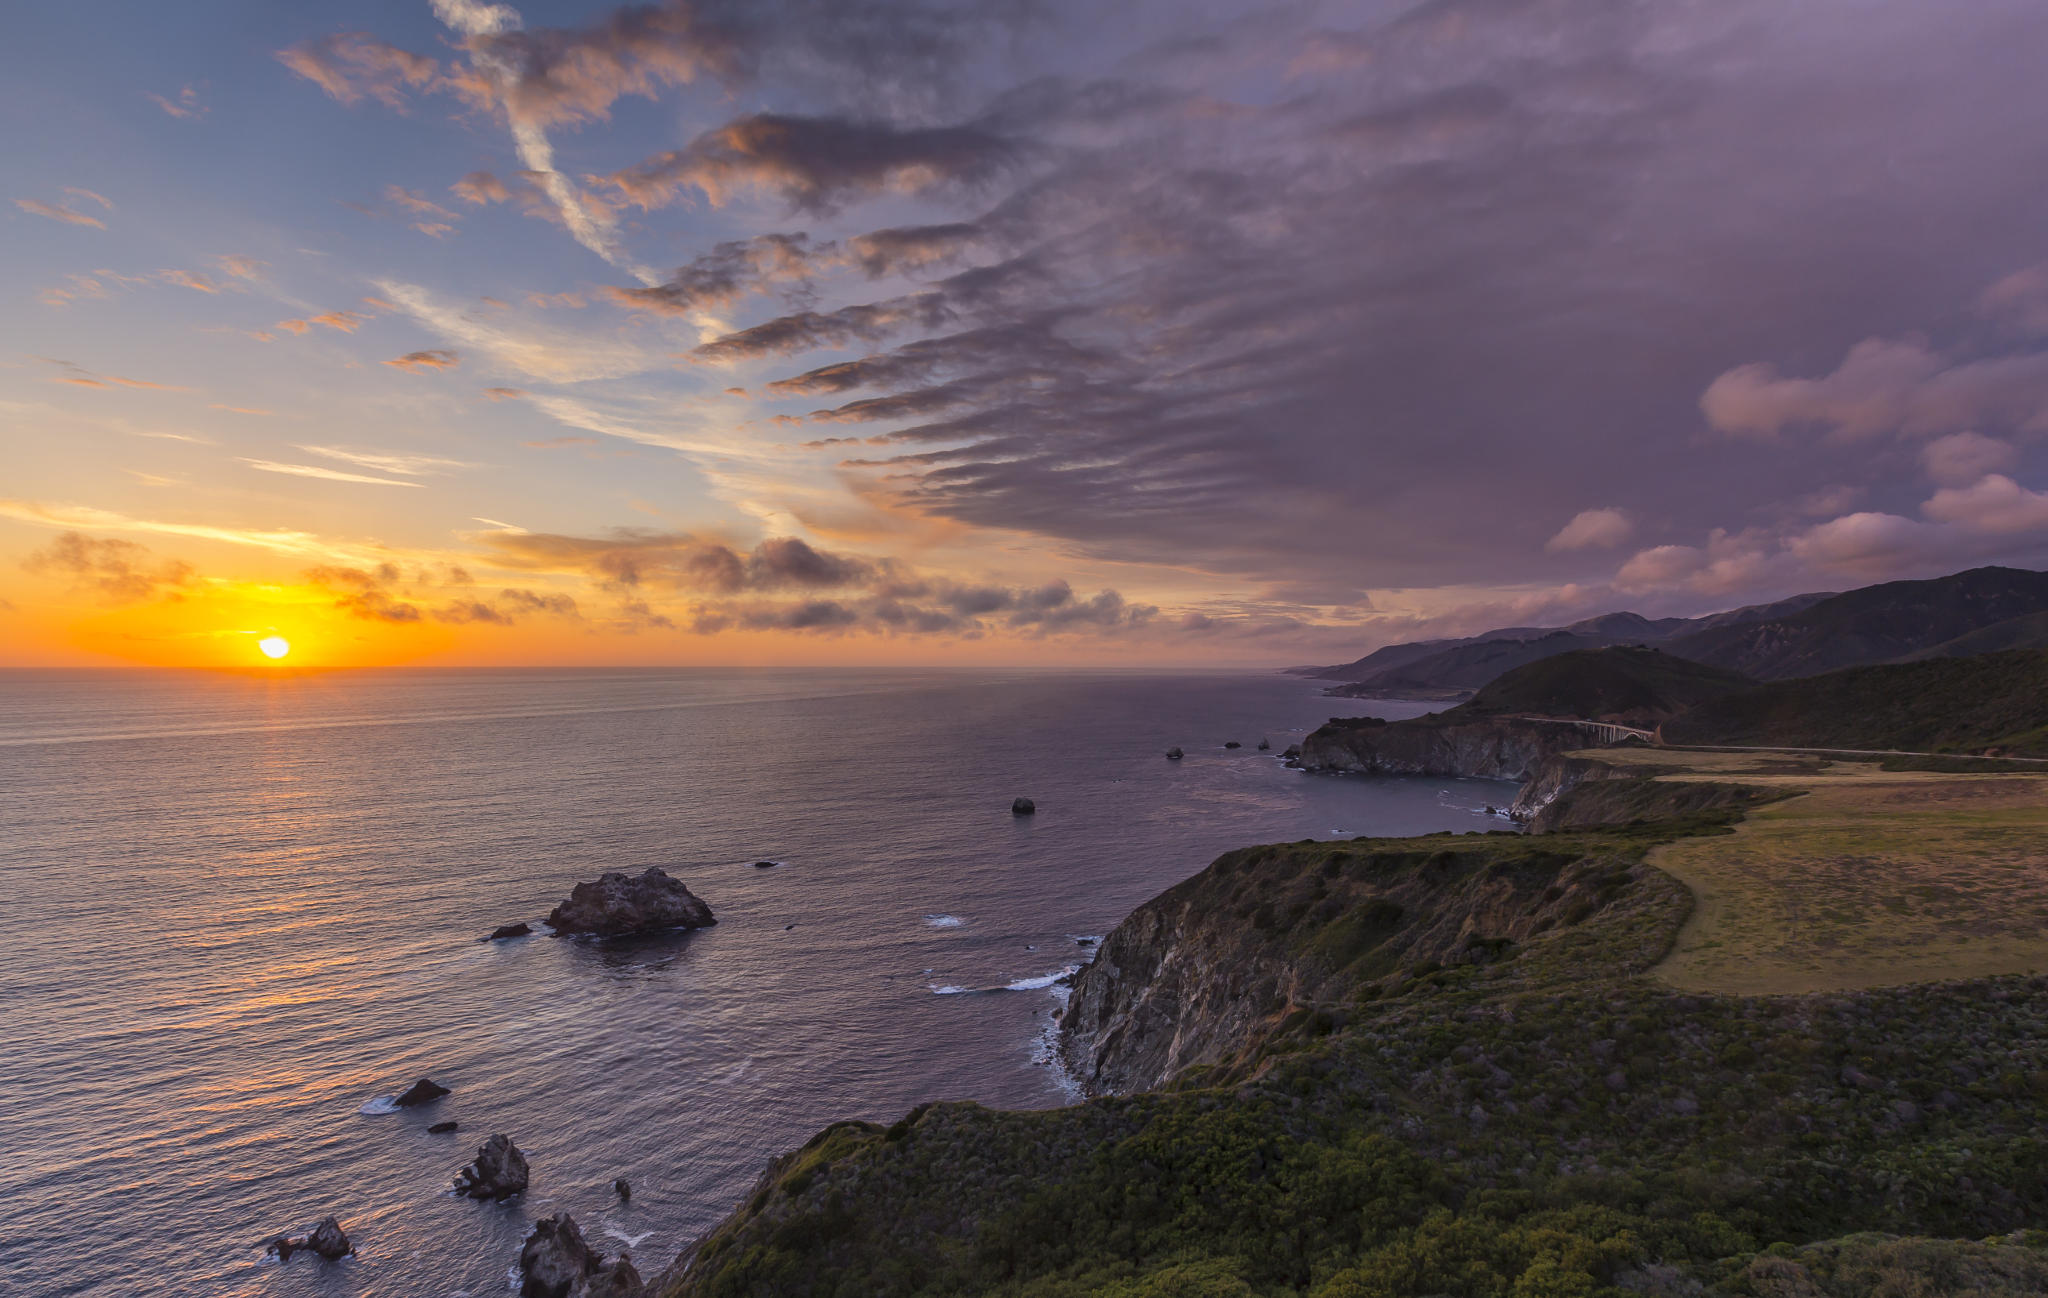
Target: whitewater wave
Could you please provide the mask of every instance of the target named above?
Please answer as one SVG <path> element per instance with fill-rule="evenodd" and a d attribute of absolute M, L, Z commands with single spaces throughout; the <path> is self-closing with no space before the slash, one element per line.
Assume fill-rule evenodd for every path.
<path fill-rule="evenodd" d="M 385 1095 L 375 1097 L 361 1105 L 357 1111 L 360 1115 L 377 1116 L 393 1114 L 401 1111 L 395 1102 L 395 1096 Z"/>
<path fill-rule="evenodd" d="M 965 926 L 966 920 L 949 914 L 936 913 L 925 915 L 923 921 L 926 926 L 938 929 L 945 929 Z"/>
<path fill-rule="evenodd" d="M 652 1230 L 644 1231 L 636 1235 L 630 1234 L 613 1225 L 606 1224 L 603 1230 L 604 1235 L 621 1241 L 629 1248 L 637 1248 L 640 1242 L 653 1234 Z"/>
<path fill-rule="evenodd" d="M 977 988 L 950 984 L 932 984 L 929 989 L 936 995 L 992 994 L 1053 989 L 1064 994 L 1063 981 L 1079 971 L 1082 965 L 1074 964 L 1046 974 L 1018 979 L 999 986 Z"/>

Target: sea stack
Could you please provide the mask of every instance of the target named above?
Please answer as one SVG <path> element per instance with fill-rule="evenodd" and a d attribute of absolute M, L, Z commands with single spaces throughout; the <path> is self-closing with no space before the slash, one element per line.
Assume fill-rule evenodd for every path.
<path fill-rule="evenodd" d="M 606 872 L 595 882 L 577 883 L 567 900 L 550 912 L 547 921 L 557 935 L 619 936 L 706 927 L 717 923 L 709 907 L 682 884 L 657 866 L 636 877 L 622 872 Z"/>
<path fill-rule="evenodd" d="M 451 1093 L 449 1089 L 428 1078 L 421 1078 L 393 1101 L 395 1106 L 401 1108 L 418 1107 L 432 1102 Z"/>
<path fill-rule="evenodd" d="M 269 1248 L 279 1256 L 280 1261 L 288 1261 L 294 1252 L 310 1251 L 327 1260 L 337 1260 L 354 1252 L 352 1245 L 335 1216 L 328 1216 L 321 1221 L 309 1235 L 297 1238 L 280 1235 L 270 1241 Z"/>
<path fill-rule="evenodd" d="M 524 1192 L 529 1184 L 529 1169 L 526 1159 L 507 1135 L 493 1134 L 479 1149 L 475 1159 L 456 1174 L 455 1187 L 459 1193 L 475 1199 L 500 1201 Z"/>

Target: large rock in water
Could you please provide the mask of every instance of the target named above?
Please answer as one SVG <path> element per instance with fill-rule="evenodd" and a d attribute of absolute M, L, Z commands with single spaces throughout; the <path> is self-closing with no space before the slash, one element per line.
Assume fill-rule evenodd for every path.
<path fill-rule="evenodd" d="M 459 1193 L 475 1199 L 502 1200 L 523 1192 L 528 1187 L 529 1171 L 526 1159 L 507 1136 L 495 1133 L 481 1146 L 475 1159 L 458 1173 L 455 1179 L 455 1187 Z"/>
<path fill-rule="evenodd" d="M 635 1298 L 643 1292 L 643 1282 L 625 1255 L 606 1264 L 597 1252 L 589 1248 L 573 1218 L 564 1213 L 538 1222 L 524 1244 L 520 1257 L 522 1298 Z"/>
<path fill-rule="evenodd" d="M 557 934 L 615 936 L 709 926 L 717 923 L 709 907 L 682 884 L 658 867 L 652 867 L 636 878 L 623 872 L 606 872 L 595 883 L 577 883 L 567 900 L 550 912 L 547 921 Z"/>
<path fill-rule="evenodd" d="M 421 1078 L 393 1101 L 394 1105 L 401 1108 L 417 1107 L 434 1101 L 450 1093 L 449 1089 L 428 1078 Z"/>
<path fill-rule="evenodd" d="M 342 1229 L 336 1217 L 330 1216 L 323 1219 L 308 1236 L 295 1238 L 280 1235 L 271 1241 L 270 1248 L 277 1253 L 281 1261 L 288 1261 L 294 1252 L 310 1251 L 327 1260 L 337 1260 L 353 1252 L 352 1244 Z"/>

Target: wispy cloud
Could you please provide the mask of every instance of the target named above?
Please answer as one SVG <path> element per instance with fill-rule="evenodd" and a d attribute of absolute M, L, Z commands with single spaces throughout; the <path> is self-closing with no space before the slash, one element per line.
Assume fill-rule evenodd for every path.
<path fill-rule="evenodd" d="M 458 353 L 444 349 L 427 349 L 414 351 L 383 362 L 383 364 L 416 373 L 430 372 L 455 368 L 461 362 Z"/>
<path fill-rule="evenodd" d="M 61 372 L 51 376 L 51 381 L 89 388 L 104 389 L 115 387 L 175 392 L 186 392 L 192 390 L 181 386 L 111 375 L 97 374 L 66 360 L 46 357 L 38 357 L 47 363 L 57 366 Z"/>
<path fill-rule="evenodd" d="M 199 90 L 194 85 L 186 85 L 180 89 L 173 98 L 150 91 L 146 96 L 154 102 L 168 115 L 180 119 L 195 120 L 204 118 L 210 110 L 206 105 L 202 104 Z"/>
<path fill-rule="evenodd" d="M 136 532 L 180 536 L 250 547 L 283 554 L 353 558 L 357 552 L 328 543 L 310 533 L 286 529 L 240 529 L 213 525 L 138 518 L 90 506 L 76 504 L 0 499 L 0 516 L 45 526 L 96 531 Z"/>
<path fill-rule="evenodd" d="M 75 210 L 66 206 L 54 205 L 40 200 L 16 198 L 13 203 L 22 211 L 73 225 L 102 229 L 106 228 L 105 221 L 95 216 Z"/>
<path fill-rule="evenodd" d="M 654 367 L 661 362 L 629 338 L 548 329 L 516 319 L 486 321 L 441 300 L 419 285 L 387 280 L 377 282 L 378 292 L 429 330 L 460 349 L 539 380 L 562 383 L 628 376 Z"/>
<path fill-rule="evenodd" d="M 426 455 L 394 452 L 367 452 L 338 447 L 314 445 L 301 445 L 297 448 L 308 453 L 383 472 L 411 476 L 419 476 L 454 469 L 474 467 L 462 461 Z"/>
<path fill-rule="evenodd" d="M 241 461 L 253 468 L 266 472 L 341 482 L 418 488 L 424 485 L 416 482 L 351 473 L 315 465 L 285 463 L 244 457 Z"/>
<path fill-rule="evenodd" d="M 333 99 L 351 106 L 367 96 L 395 110 L 404 110 L 407 91 L 424 87 L 434 79 L 438 65 L 433 59 L 406 51 L 361 32 L 332 34 L 277 52 L 276 58 L 294 72 L 317 85 Z"/>

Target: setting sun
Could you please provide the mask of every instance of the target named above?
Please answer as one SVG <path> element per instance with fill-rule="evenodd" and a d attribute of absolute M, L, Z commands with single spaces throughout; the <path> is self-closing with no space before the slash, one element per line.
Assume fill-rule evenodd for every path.
<path fill-rule="evenodd" d="M 271 659 L 282 659 L 290 652 L 291 646 L 287 640 L 280 636 L 272 635 L 259 641 L 257 646 L 264 655 Z"/>

